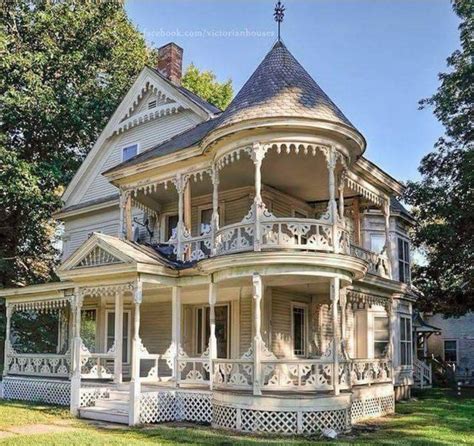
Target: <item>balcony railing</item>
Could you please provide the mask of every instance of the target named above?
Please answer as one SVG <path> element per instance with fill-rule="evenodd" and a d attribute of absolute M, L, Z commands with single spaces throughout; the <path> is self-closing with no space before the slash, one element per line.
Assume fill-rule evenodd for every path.
<path fill-rule="evenodd" d="M 350 243 L 349 233 L 343 224 L 334 225 L 329 218 L 316 219 L 285 217 L 277 217 L 266 211 L 257 223 L 253 209 L 241 222 L 219 228 L 213 236 L 210 231 L 198 236 L 193 236 L 184 230 L 180 242 L 177 230 L 167 243 L 173 246 L 173 251 L 175 255 L 189 261 L 197 261 L 210 257 L 252 251 L 285 250 L 293 250 L 303 252 L 337 252 L 361 259 L 368 263 L 368 273 L 389 278 L 390 274 L 389 262 L 387 256 L 375 253 Z"/>
<path fill-rule="evenodd" d="M 29 354 L 17 353 L 12 351 L 8 353 L 5 366 L 7 374 L 15 375 L 38 376 L 64 378 L 69 376 L 71 372 L 71 356 L 69 353 L 63 354 Z"/>

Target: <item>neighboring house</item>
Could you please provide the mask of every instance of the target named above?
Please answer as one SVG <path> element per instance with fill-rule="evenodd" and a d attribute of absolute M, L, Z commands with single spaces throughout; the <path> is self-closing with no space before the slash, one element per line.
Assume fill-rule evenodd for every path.
<path fill-rule="evenodd" d="M 413 295 L 410 289 L 410 250 L 407 233 L 413 219 L 395 198 L 404 191 L 401 184 L 362 156 L 366 147 L 365 139 L 289 52 L 278 40 L 224 113 L 180 86 L 182 50 L 172 43 L 162 48 L 162 67 L 143 69 L 64 194 L 64 207 L 57 217 L 64 222 L 64 259 L 58 271 L 61 282 L 0 291 L 7 301 L 7 333 L 17 312 L 49 311 L 58 315 L 57 353 L 19 354 L 7 338 L 4 381 L 5 397 L 66 404 L 79 416 L 132 424 L 179 420 L 211 422 L 214 426 L 248 432 L 287 433 L 313 433 L 327 427 L 343 432 L 359 419 L 393 412 L 396 398 L 407 397 L 413 383 L 411 325 Z"/>
<path fill-rule="evenodd" d="M 433 357 L 451 367 L 456 381 L 461 381 L 467 384 L 474 384 L 474 314 L 470 313 L 458 318 L 446 318 L 440 314 L 429 315 L 425 313 L 424 317 L 427 322 L 439 328 L 438 332 L 428 338 L 426 348 L 428 357 Z"/>

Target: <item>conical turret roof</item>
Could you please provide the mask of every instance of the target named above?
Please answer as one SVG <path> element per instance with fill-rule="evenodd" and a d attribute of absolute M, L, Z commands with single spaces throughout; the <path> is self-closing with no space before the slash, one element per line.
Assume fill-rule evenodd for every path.
<path fill-rule="evenodd" d="M 218 118 L 219 122 L 216 128 L 221 128 L 235 123 L 251 119 L 285 117 L 308 118 L 335 122 L 355 129 L 352 124 L 324 92 L 295 58 L 281 41 L 278 40 L 242 88 L 222 115 Z"/>

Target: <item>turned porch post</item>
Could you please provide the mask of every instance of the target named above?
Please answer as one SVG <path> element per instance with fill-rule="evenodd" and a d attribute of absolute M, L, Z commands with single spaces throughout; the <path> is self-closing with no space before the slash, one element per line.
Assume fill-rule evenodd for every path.
<path fill-rule="evenodd" d="M 114 352 L 115 356 L 114 365 L 114 383 L 122 383 L 122 361 L 123 327 L 123 292 L 118 290 L 115 294 L 115 300 L 114 343 Z"/>
<path fill-rule="evenodd" d="M 184 225 L 184 193 L 185 185 L 186 181 L 182 174 L 177 174 L 175 181 L 175 185 L 178 193 L 178 215 L 177 238 L 177 259 L 183 261 L 184 259 L 183 245 Z"/>
<path fill-rule="evenodd" d="M 385 250 L 388 262 L 388 272 L 389 278 L 392 278 L 392 273 L 393 267 L 392 263 L 393 259 L 391 246 L 390 233 L 390 200 L 385 200 L 383 208 L 383 212 L 385 223 L 385 243 L 384 250 Z"/>
<path fill-rule="evenodd" d="M 261 230 L 260 223 L 263 210 L 263 201 L 261 193 L 261 169 L 263 160 L 265 156 L 266 150 L 260 143 L 254 143 L 252 147 L 251 157 L 255 167 L 255 194 L 253 207 L 254 207 L 255 226 L 254 237 L 254 251 L 260 251 L 262 242 L 261 235 Z"/>
<path fill-rule="evenodd" d="M 140 419 L 140 395 L 141 391 L 140 370 L 140 357 L 142 345 L 141 339 L 139 334 L 140 326 L 140 308 L 143 298 L 142 281 L 137 281 L 134 292 L 134 328 L 132 344 L 131 370 L 130 395 L 129 425 L 135 425 L 139 423 Z"/>
<path fill-rule="evenodd" d="M 214 255 L 216 254 L 216 236 L 219 229 L 219 213 L 218 204 L 219 172 L 217 165 L 213 163 L 212 170 L 211 179 L 213 187 L 213 191 L 212 202 L 213 206 L 211 228 L 211 254 Z"/>
<path fill-rule="evenodd" d="M 71 379 L 71 395 L 70 410 L 72 415 L 77 416 L 80 405 L 81 370 L 81 354 L 82 342 L 80 334 L 81 320 L 81 313 L 83 298 L 79 288 L 76 288 L 73 296 L 71 296 L 71 309 L 74 337 L 72 355 L 72 365 L 73 367 Z"/>
<path fill-rule="evenodd" d="M 7 302 L 5 303 L 6 311 L 6 331 L 5 336 L 4 359 L 4 363 L 3 376 L 6 376 L 8 373 L 8 356 L 11 349 L 10 337 L 11 327 L 11 319 L 13 311 L 13 305 Z"/>
<path fill-rule="evenodd" d="M 129 240 L 133 240 L 133 231 L 132 208 L 132 199 L 131 192 L 126 192 L 124 195 L 124 200 L 123 207 L 124 205 L 125 223 L 125 229 L 126 239 Z"/>
<path fill-rule="evenodd" d="M 330 284 L 330 295 L 332 306 L 332 316 L 333 338 L 333 372 L 332 377 L 334 392 L 335 396 L 340 393 L 339 388 L 339 348 L 340 346 L 338 320 L 338 304 L 340 296 L 340 279 L 336 277 L 331 279 Z"/>
<path fill-rule="evenodd" d="M 334 148 L 330 148 L 327 153 L 326 157 L 328 170 L 328 181 L 329 203 L 330 212 L 331 216 L 332 226 L 333 249 L 335 253 L 339 252 L 339 243 L 337 235 L 338 212 L 336 200 L 336 191 L 335 170 L 337 159 L 336 155 L 336 151 Z"/>
<path fill-rule="evenodd" d="M 180 385 L 179 384 L 179 380 L 180 376 L 179 365 L 178 361 L 181 347 L 181 341 L 180 337 L 181 333 L 181 288 L 177 286 L 173 286 L 172 289 L 172 343 L 174 356 L 173 361 L 173 378 L 176 386 Z"/>
<path fill-rule="evenodd" d="M 252 277 L 254 309 L 254 334 L 253 343 L 254 365 L 253 388 L 253 395 L 261 395 L 261 366 L 262 346 L 263 342 L 261 332 L 261 303 L 263 295 L 263 284 L 261 276 L 257 273 L 254 273 Z"/>
<path fill-rule="evenodd" d="M 211 391 L 213 387 L 213 361 L 217 356 L 217 343 L 215 327 L 215 306 L 217 299 L 217 284 L 210 282 L 209 287 L 209 294 L 210 316 L 210 329 L 209 348 L 209 363 L 210 385 Z"/>

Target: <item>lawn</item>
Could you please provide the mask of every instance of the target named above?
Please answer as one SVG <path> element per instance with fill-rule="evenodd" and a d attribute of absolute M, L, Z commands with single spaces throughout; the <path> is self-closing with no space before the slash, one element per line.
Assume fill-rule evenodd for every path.
<path fill-rule="evenodd" d="M 194 445 L 279 445 L 312 445 L 317 438 L 306 439 L 258 437 L 232 435 L 203 426 L 188 426 L 181 424 L 172 424 L 131 429 L 113 425 L 99 426 L 69 417 L 66 409 L 14 402 L 0 401 L 0 444 L 17 446 L 30 445 L 40 446 L 45 445 L 169 445 L 181 444 Z M 422 392 L 412 401 L 397 404 L 397 413 L 392 416 L 360 424 L 352 433 L 333 441 L 319 440 L 321 444 L 353 445 L 358 444 L 399 445 L 447 445 L 474 444 L 474 399 L 472 394 L 459 397 L 450 390 L 433 389 Z"/>

